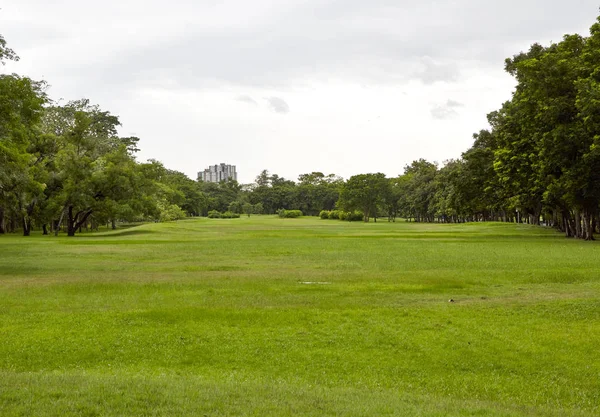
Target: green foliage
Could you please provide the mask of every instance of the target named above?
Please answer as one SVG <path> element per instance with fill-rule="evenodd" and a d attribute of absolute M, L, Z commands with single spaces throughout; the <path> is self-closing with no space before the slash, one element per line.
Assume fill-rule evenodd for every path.
<path fill-rule="evenodd" d="M 239 201 L 234 201 L 230 203 L 228 207 L 228 211 L 235 213 L 240 214 L 243 212 L 243 203 Z"/>
<path fill-rule="evenodd" d="M 345 215 L 345 220 L 354 222 L 355 221 L 362 221 L 364 218 L 364 213 L 360 211 L 355 211 L 351 212 L 346 212 Z"/>
<path fill-rule="evenodd" d="M 251 215 L 252 214 L 256 214 L 254 208 L 254 207 L 251 203 L 247 202 L 244 202 L 242 206 L 242 212 L 248 216 L 249 218 Z"/>
<path fill-rule="evenodd" d="M 238 213 L 233 212 L 229 211 L 225 211 L 227 212 L 222 213 L 221 218 L 230 219 L 235 218 L 239 218 L 242 216 Z"/>
<path fill-rule="evenodd" d="M 40 120 L 44 104 L 47 99 L 43 91 L 45 85 L 25 77 L 20 77 L 16 75 L 0 75 L 0 234 L 5 232 L 4 219 L 7 215 L 18 219 L 23 226 L 25 236 L 29 234 L 33 218 L 39 213 L 39 206 L 35 203 L 42 198 L 43 192 L 46 186 L 44 182 L 46 176 L 46 172 L 39 158 L 35 158 L 31 153 L 37 141 L 38 133 L 36 127 Z M 0 59 L 2 51 L 0 48 Z"/>
<path fill-rule="evenodd" d="M 259 202 L 253 206 L 253 213 L 259 215 L 264 213 L 264 209 L 262 203 Z"/>
<path fill-rule="evenodd" d="M 328 218 L 334 220 L 338 220 L 340 219 L 340 215 L 341 211 L 339 210 L 331 210 L 329 213 Z"/>
<path fill-rule="evenodd" d="M 185 212 L 177 205 L 172 204 L 165 207 L 160 207 L 160 221 L 162 222 L 179 220 L 185 218 L 186 216 Z"/>
<path fill-rule="evenodd" d="M 377 218 L 378 205 L 383 202 L 384 197 L 388 192 L 390 185 L 388 180 L 383 173 L 378 173 L 374 174 L 362 174 L 351 177 L 342 187 L 338 204 L 343 210 L 348 211 L 361 210 L 364 214 L 364 221 L 368 222 L 370 217 Z"/>
<path fill-rule="evenodd" d="M 213 210 L 209 212 L 207 217 L 209 218 L 216 219 L 222 218 L 223 219 L 228 219 L 239 218 L 242 216 L 238 213 L 233 212 L 229 211 L 226 211 L 222 213 L 218 211 L 214 210 Z"/>
<path fill-rule="evenodd" d="M 277 210 L 277 213 L 280 218 L 297 218 L 303 216 L 303 215 L 302 211 L 298 210 L 290 210 L 281 209 Z"/>
<path fill-rule="evenodd" d="M 364 217 L 364 213 L 360 211 L 347 212 L 339 210 L 334 210 L 330 211 L 323 211 L 319 214 L 321 219 L 341 220 L 350 221 L 363 221 Z"/>
<path fill-rule="evenodd" d="M 220 212 L 216 210 L 212 210 L 208 212 L 208 218 L 221 218 L 222 216 L 221 212 Z"/>

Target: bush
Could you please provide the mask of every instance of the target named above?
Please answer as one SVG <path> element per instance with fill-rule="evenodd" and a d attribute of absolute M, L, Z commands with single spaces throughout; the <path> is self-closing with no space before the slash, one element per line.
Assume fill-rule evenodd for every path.
<path fill-rule="evenodd" d="M 242 216 L 238 213 L 236 213 L 229 211 L 227 211 L 222 214 L 221 213 L 221 218 L 225 218 L 229 219 L 234 218 L 239 218 Z"/>
<path fill-rule="evenodd" d="M 161 208 L 160 213 L 160 221 L 163 222 L 172 221 L 182 219 L 186 217 L 186 213 L 177 205 L 172 204 L 168 206 Z"/>
<path fill-rule="evenodd" d="M 352 212 L 348 212 L 347 215 L 346 220 L 349 221 L 363 221 L 364 217 L 364 216 L 363 212 L 359 211 L 356 211 Z"/>
<path fill-rule="evenodd" d="M 241 216 L 240 214 L 229 211 L 222 213 L 216 210 L 209 211 L 208 218 L 220 218 L 227 219 L 236 218 L 240 218 Z"/>
<path fill-rule="evenodd" d="M 361 211 L 347 212 L 340 210 L 334 210 L 330 211 L 322 210 L 319 215 L 321 219 L 343 220 L 348 221 L 363 221 L 363 214 Z"/>
<path fill-rule="evenodd" d="M 303 215 L 302 211 L 300 210 L 287 210 L 286 213 L 286 217 L 289 218 L 295 218 L 302 217 Z"/>
<path fill-rule="evenodd" d="M 219 211 L 215 210 L 212 210 L 208 212 L 208 218 L 221 218 L 222 216 L 222 215 Z"/>
<path fill-rule="evenodd" d="M 298 210 L 290 210 L 280 209 L 276 212 L 280 218 L 295 218 L 303 216 L 303 215 L 302 211 Z"/>

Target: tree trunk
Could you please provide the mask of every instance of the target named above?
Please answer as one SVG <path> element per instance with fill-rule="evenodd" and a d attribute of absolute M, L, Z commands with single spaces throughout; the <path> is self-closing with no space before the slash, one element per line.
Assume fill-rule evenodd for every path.
<path fill-rule="evenodd" d="M 66 209 L 66 208 L 67 207 L 63 208 L 62 212 L 55 229 L 55 236 L 58 236 L 60 228 L 61 228 L 62 220 L 63 220 Z"/>
<path fill-rule="evenodd" d="M 42 225 L 43 235 L 47 235 L 49 234 L 48 231 L 47 224 L 45 223 Z"/>
<path fill-rule="evenodd" d="M 73 207 L 69 205 L 67 213 L 67 235 L 72 237 L 73 235 L 74 237 L 76 232 L 79 228 L 80 230 L 85 223 L 90 215 L 92 214 L 93 210 L 89 209 L 86 211 L 83 210 L 78 212 L 73 216 Z"/>
<path fill-rule="evenodd" d="M 575 237 L 578 238 L 582 238 L 581 216 L 580 212 L 577 208 L 574 213 L 575 229 Z"/>
<path fill-rule="evenodd" d="M 67 234 L 70 238 L 71 237 L 75 236 L 76 229 L 75 226 L 75 219 L 73 216 L 73 207 L 69 205 L 67 216 Z"/>
<path fill-rule="evenodd" d="M 593 234 L 594 232 L 592 220 L 592 216 L 591 211 L 585 210 L 583 214 L 583 239 L 588 240 L 588 241 L 595 240 Z"/>
<path fill-rule="evenodd" d="M 111 226 L 112 230 L 116 230 L 117 226 L 116 228 L 116 221 L 115 219 L 111 219 Z"/>
<path fill-rule="evenodd" d="M 23 236 L 30 236 L 31 232 L 31 221 L 28 216 L 23 216 L 23 221 L 22 219 L 23 227 Z"/>

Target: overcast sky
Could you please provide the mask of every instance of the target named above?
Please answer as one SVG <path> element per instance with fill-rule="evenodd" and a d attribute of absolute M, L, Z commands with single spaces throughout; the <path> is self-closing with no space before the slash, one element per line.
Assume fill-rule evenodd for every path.
<path fill-rule="evenodd" d="M 86 98 L 121 118 L 121 134 L 141 137 L 139 160 L 155 159 L 196 179 L 196 173 L 209 165 L 224 162 L 237 165 L 240 182 L 250 183 L 263 168 L 295 181 L 299 174 L 315 171 L 338 174 L 346 178 L 357 173 L 382 172 L 390 176 L 402 173 L 404 166 L 419 157 L 438 162 L 457 157 L 472 144 L 472 134 L 487 126 L 486 115 L 510 97 L 515 81 L 503 71 L 504 59 L 528 48 L 534 42 L 559 41 L 565 33 L 587 34 L 598 14 L 598 0 L 505 0 L 499 3 L 477 0 L 252 0 L 107 0 L 100 2 L 80 0 L 4 0 L 0 12 L 0 32 L 22 60 L 0 69 L 48 81 L 53 100 Z"/>

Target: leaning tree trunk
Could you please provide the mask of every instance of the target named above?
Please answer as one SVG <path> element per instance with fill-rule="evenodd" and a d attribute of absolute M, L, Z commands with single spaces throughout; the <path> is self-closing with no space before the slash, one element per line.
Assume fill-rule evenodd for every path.
<path fill-rule="evenodd" d="M 23 236 L 30 236 L 31 232 L 31 220 L 28 215 L 24 215 L 22 220 L 23 230 Z"/>

